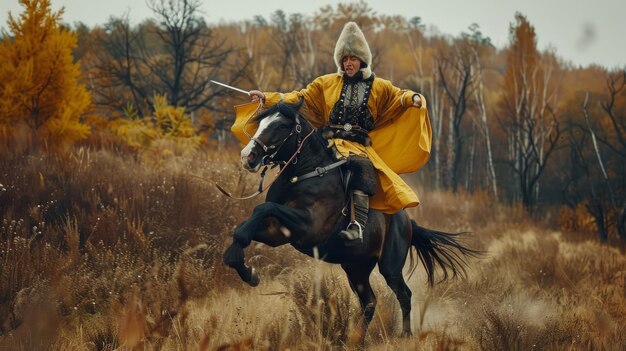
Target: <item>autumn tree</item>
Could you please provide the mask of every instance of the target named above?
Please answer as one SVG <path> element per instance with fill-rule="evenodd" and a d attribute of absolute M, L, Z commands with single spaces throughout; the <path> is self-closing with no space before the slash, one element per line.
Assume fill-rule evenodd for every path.
<path fill-rule="evenodd" d="M 72 51 L 76 46 L 76 35 L 59 24 L 63 11 L 51 12 L 50 0 L 19 0 L 25 11 L 17 18 L 9 15 L 8 26 L 12 37 L 5 37 L 0 47 L 0 126 L 0 135 L 3 141 L 9 144 L 11 149 L 18 152 L 28 149 L 47 151 L 58 151 L 76 141 L 86 138 L 89 133 L 89 127 L 81 122 L 81 117 L 89 107 L 91 97 L 84 85 L 79 83 L 80 66 L 73 60 Z"/>
<path fill-rule="evenodd" d="M 357 23 L 361 29 L 365 32 L 373 28 L 378 22 L 378 17 L 375 11 L 363 0 L 359 0 L 358 2 L 346 3 L 340 3 L 334 8 L 330 5 L 322 6 L 312 20 L 318 26 L 324 29 L 331 29 L 340 30 L 346 22 L 353 21 Z"/>
<path fill-rule="evenodd" d="M 510 30 L 511 44 L 508 53 L 504 81 L 500 121 L 507 138 L 508 152 L 504 157 L 511 168 L 517 187 L 517 191 L 526 210 L 532 211 L 537 202 L 539 193 L 539 179 L 543 172 L 560 136 L 560 131 L 557 116 L 558 65 L 554 56 L 549 53 L 543 55 L 537 50 L 535 29 L 522 14 L 516 13 L 516 23 L 511 25 Z"/>

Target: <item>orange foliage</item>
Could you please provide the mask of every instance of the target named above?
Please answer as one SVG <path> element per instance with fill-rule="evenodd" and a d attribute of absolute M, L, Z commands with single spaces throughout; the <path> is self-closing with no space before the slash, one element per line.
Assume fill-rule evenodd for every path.
<path fill-rule="evenodd" d="M 80 117 L 89 108 L 91 101 L 90 93 L 78 82 L 80 71 L 78 64 L 73 62 L 72 51 L 76 46 L 76 36 L 59 24 L 62 12 L 51 13 L 50 0 L 19 0 L 25 10 L 18 19 L 9 15 L 8 26 L 14 38 L 4 38 L 0 46 L 0 135 L 0 139 L 17 152 L 33 149 L 41 149 L 45 151 L 58 151 L 78 140 L 86 138 L 89 133 L 89 127 L 80 121 Z"/>
<path fill-rule="evenodd" d="M 593 217 L 589 213 L 586 207 L 586 203 L 579 203 L 577 207 L 573 209 L 571 207 L 565 206 L 560 207 L 558 215 L 558 223 L 561 230 L 568 232 L 586 232 L 591 233 L 595 231 L 596 225 Z"/>

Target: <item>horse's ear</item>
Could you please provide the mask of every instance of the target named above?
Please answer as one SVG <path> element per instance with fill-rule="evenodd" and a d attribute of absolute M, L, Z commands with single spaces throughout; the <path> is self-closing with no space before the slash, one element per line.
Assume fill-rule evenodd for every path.
<path fill-rule="evenodd" d="M 298 102 L 294 103 L 285 103 L 285 105 L 291 108 L 295 111 L 299 111 L 302 106 L 304 102 L 304 98 L 300 98 Z"/>

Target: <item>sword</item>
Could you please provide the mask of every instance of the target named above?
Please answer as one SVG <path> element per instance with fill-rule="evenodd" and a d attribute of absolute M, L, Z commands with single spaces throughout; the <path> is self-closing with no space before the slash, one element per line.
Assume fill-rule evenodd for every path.
<path fill-rule="evenodd" d="M 248 95 L 250 95 L 249 92 L 242 89 L 231 86 L 217 81 L 211 80 L 210 81 L 210 82 L 215 84 L 232 90 Z"/>

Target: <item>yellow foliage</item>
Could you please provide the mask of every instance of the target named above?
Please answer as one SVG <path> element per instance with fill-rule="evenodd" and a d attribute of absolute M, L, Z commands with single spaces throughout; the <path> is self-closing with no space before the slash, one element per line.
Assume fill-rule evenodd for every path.
<path fill-rule="evenodd" d="M 125 109 L 125 113 L 130 118 L 118 120 L 115 127 L 115 133 L 119 136 L 130 146 L 140 151 L 147 157 L 154 157 L 159 158 L 177 155 L 185 155 L 194 153 L 200 145 L 201 137 L 197 135 L 191 123 L 191 119 L 185 112 L 185 108 L 172 106 L 167 103 L 166 95 L 155 95 L 153 99 L 154 112 L 152 116 L 142 118 L 138 116 L 135 110 L 130 105 Z"/>
<path fill-rule="evenodd" d="M 0 139 L 10 146 L 17 145 L 24 140 L 17 140 L 14 131 L 28 130 L 28 135 L 18 134 L 29 140 L 24 148 L 42 148 L 47 151 L 56 151 L 88 136 L 90 128 L 79 120 L 91 103 L 91 97 L 84 85 L 78 83 L 80 71 L 79 64 L 73 62 L 72 52 L 77 42 L 75 34 L 62 27 L 59 22 L 63 10 L 52 14 L 49 0 L 19 0 L 20 4 L 26 9 L 17 19 L 10 15 L 8 23 L 12 38 L 6 37 L 0 45 L 0 120 Z"/>
<path fill-rule="evenodd" d="M 91 127 L 92 131 L 111 131 L 110 125 L 114 122 L 106 116 L 102 114 L 96 113 L 87 115 L 84 119 L 84 122 Z"/>

